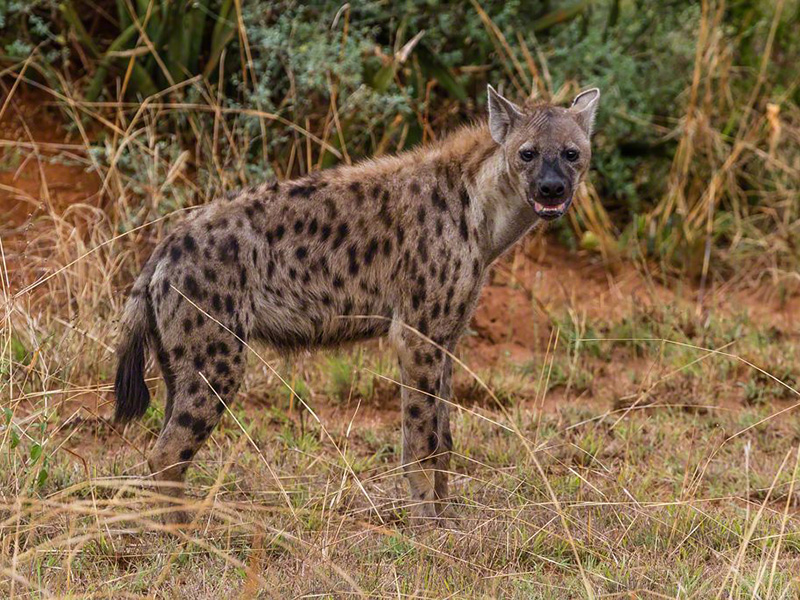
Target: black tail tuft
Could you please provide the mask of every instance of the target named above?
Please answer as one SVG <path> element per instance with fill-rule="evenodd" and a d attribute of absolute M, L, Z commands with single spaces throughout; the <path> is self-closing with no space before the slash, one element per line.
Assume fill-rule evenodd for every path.
<path fill-rule="evenodd" d="M 143 416 L 150 404 L 150 394 L 144 379 L 145 355 L 145 342 L 143 332 L 133 332 L 119 352 L 119 359 L 115 382 L 116 407 L 115 418 L 118 422 L 124 423 Z"/>

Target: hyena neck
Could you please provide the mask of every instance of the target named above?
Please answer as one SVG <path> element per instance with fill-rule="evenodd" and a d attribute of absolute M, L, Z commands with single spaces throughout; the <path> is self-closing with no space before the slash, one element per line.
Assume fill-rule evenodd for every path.
<path fill-rule="evenodd" d="M 465 173 L 467 188 L 472 199 L 473 217 L 481 230 L 481 248 L 486 264 L 491 263 L 509 249 L 538 223 L 539 219 L 524 196 L 513 184 L 508 172 L 505 153 L 491 138 L 487 125 L 476 129 L 473 144 L 465 153 L 463 164 L 467 167 Z"/>

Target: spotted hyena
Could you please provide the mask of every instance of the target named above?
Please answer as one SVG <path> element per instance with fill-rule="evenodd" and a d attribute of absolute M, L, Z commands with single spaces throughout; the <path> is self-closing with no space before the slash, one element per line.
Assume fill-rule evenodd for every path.
<path fill-rule="evenodd" d="M 262 341 L 282 351 L 335 346 L 344 342 L 388 335 L 397 352 L 401 371 L 403 462 L 411 493 L 410 511 L 415 518 L 437 520 L 448 518 L 448 474 L 452 439 L 448 415 L 452 366 L 450 355 L 468 323 L 491 264 L 537 223 L 564 215 L 590 162 L 590 134 L 600 92 L 594 88 L 577 96 L 569 109 L 548 104 L 515 105 L 488 87 L 489 122 L 463 128 L 432 145 L 395 156 L 321 172 L 294 181 L 269 183 L 230 194 L 191 215 L 157 247 L 132 289 L 125 311 L 116 382 L 116 418 L 124 422 L 143 415 L 151 399 L 143 377 L 146 346 L 153 350 L 166 383 L 167 394 L 164 425 L 148 461 L 155 479 L 163 484 L 164 493 L 177 495 L 188 465 L 234 399 L 245 371 L 245 342 Z"/>

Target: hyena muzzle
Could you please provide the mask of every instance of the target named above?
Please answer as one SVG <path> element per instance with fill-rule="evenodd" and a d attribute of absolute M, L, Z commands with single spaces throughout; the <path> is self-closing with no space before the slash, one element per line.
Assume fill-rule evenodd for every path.
<path fill-rule="evenodd" d="M 179 496 L 186 468 L 235 397 L 245 370 L 245 343 L 258 340 L 283 351 L 335 346 L 344 342 L 388 335 L 398 354 L 401 374 L 403 461 L 411 492 L 410 511 L 416 519 L 440 522 L 449 517 L 448 478 L 452 440 L 449 421 L 452 364 L 450 356 L 473 311 L 490 265 L 537 223 L 564 215 L 589 164 L 591 131 L 599 93 L 596 89 L 578 95 L 569 109 L 543 103 L 514 105 L 489 87 L 489 122 L 464 128 L 432 145 L 399 155 L 317 173 L 295 181 L 265 184 L 228 195 L 193 213 L 160 243 L 134 284 L 125 310 L 116 381 L 116 418 L 123 423 L 144 414 L 151 398 L 144 377 L 146 347 L 153 351 L 167 386 L 164 425 L 147 461 L 164 494 Z M 186 515 L 174 512 L 172 520 L 185 523 Z"/>

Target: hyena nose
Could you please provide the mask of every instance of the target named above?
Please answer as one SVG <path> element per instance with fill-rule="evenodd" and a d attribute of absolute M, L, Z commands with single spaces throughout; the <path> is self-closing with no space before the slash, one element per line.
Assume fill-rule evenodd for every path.
<path fill-rule="evenodd" d="M 544 198 L 560 198 L 564 195 L 566 188 L 564 182 L 558 179 L 545 179 L 539 183 L 538 187 L 540 195 Z"/>

